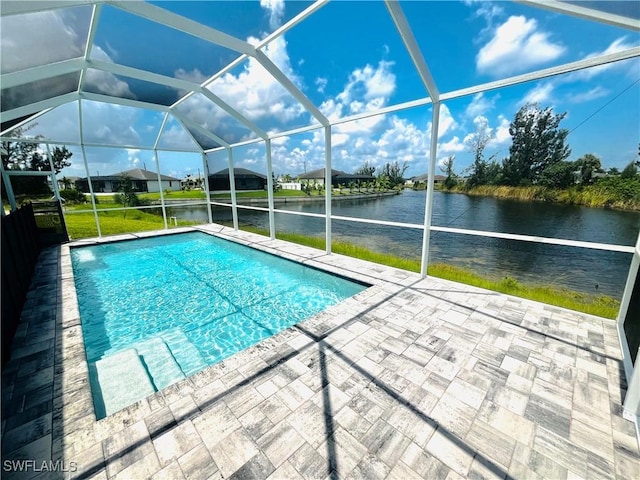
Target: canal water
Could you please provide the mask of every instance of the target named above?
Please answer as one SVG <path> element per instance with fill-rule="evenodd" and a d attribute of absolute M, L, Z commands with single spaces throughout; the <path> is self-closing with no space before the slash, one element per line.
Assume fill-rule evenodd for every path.
<path fill-rule="evenodd" d="M 443 262 L 463 267 L 493 278 L 511 277 L 526 283 L 549 284 L 588 293 L 601 293 L 621 298 L 631 258 L 630 254 L 438 232 L 432 232 L 430 262 Z M 640 213 L 533 202 L 527 202 L 435 192 L 432 225 L 622 245 L 634 245 L 640 228 Z M 373 250 L 411 258 L 419 258 L 422 241 L 422 231 L 412 229 L 332 220 L 334 238 L 358 244 Z M 335 201 L 332 205 L 332 215 L 422 224 L 424 220 L 426 192 L 406 190 L 401 195 L 372 199 Z M 324 235 L 324 219 L 276 213 L 276 230 L 319 236 Z M 267 213 L 239 209 L 240 223 L 268 229 Z M 298 212 L 324 213 L 324 202 L 311 203 L 289 203 L 276 208 Z M 189 207 L 172 213 L 183 219 L 206 221 L 206 207 Z M 231 222 L 231 208 L 213 207 L 214 222 Z"/>

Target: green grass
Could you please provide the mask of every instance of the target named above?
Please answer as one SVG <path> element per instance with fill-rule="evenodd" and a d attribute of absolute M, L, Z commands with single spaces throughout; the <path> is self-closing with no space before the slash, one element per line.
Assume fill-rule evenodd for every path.
<path fill-rule="evenodd" d="M 592 207 L 603 207 L 624 210 L 640 211 L 640 180 L 612 178 L 599 180 L 594 185 L 576 186 L 564 189 L 549 188 L 540 186 L 524 186 L 520 187 L 488 185 L 483 185 L 467 189 L 461 184 L 450 191 L 478 196 L 486 196 L 524 201 L 536 201 Z"/>
<path fill-rule="evenodd" d="M 91 201 L 86 203 L 74 204 L 65 204 L 64 208 L 66 212 L 67 211 L 90 210 L 92 209 Z M 108 202 L 104 201 L 96 204 L 96 208 L 99 210 L 107 209 L 122 208 L 122 204 L 118 204 L 112 201 Z"/>
<path fill-rule="evenodd" d="M 145 231 L 163 229 L 164 225 L 162 217 L 157 215 L 138 210 L 126 210 L 126 216 L 123 215 L 124 211 L 103 211 L 98 213 L 100 224 L 101 232 L 102 236 Z M 65 217 L 68 233 L 71 239 L 79 239 L 97 236 L 98 233 L 93 213 L 68 213 Z M 192 225 L 196 222 L 178 221 L 178 226 L 187 226 Z"/>
<path fill-rule="evenodd" d="M 206 200 L 206 193 L 201 190 L 182 190 L 178 191 L 168 191 L 163 194 L 165 199 L 199 199 Z M 160 200 L 160 192 L 155 192 L 153 193 L 142 193 L 136 195 L 142 200 Z"/>
<path fill-rule="evenodd" d="M 428 274 L 436 277 L 540 302 L 570 309 L 606 318 L 612 319 L 616 318 L 620 304 L 618 300 L 605 295 L 590 295 L 550 285 L 533 285 L 523 284 L 512 278 L 493 279 L 481 276 L 472 271 L 446 264 L 437 263 L 429 265 Z M 376 263 L 414 272 L 420 272 L 420 260 L 407 258 L 376 252 L 355 244 L 335 240 L 332 244 L 332 252 Z M 275 235 L 279 239 L 324 250 L 326 246 L 324 237 L 313 237 L 295 233 L 279 232 Z M 243 225 L 242 230 L 268 236 L 268 230 Z"/>

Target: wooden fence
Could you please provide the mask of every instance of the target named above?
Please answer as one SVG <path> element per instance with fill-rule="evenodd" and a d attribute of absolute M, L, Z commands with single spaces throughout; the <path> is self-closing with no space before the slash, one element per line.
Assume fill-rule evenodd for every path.
<path fill-rule="evenodd" d="M 11 343 L 17 328 L 35 267 L 41 248 L 38 229 L 35 220 L 32 204 L 27 204 L 8 215 L 1 218 L 1 326 L 2 366 L 9 359 Z"/>

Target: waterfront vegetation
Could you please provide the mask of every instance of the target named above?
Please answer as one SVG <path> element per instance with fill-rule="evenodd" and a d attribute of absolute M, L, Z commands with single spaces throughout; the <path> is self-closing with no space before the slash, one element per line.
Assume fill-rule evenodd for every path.
<path fill-rule="evenodd" d="M 446 190 L 460 193 L 530 201 L 539 201 L 640 211 L 640 160 L 633 158 L 621 172 L 616 167 L 605 171 L 599 158 L 595 155 L 588 153 L 574 161 L 568 160 L 572 151 L 566 141 L 570 131 L 559 127 L 567 113 L 555 114 L 551 108 L 541 108 L 536 104 L 526 104 L 516 114 L 508 129 L 512 139 L 508 156 L 499 161 L 494 154 L 487 160 L 484 155 L 485 148 L 493 138 L 494 133 L 485 120 L 477 122 L 476 131 L 465 138 L 465 143 L 474 160 L 470 167 L 465 170 L 465 178 L 460 178 L 453 169 L 454 155 L 443 164 L 443 170 L 447 175 L 444 184 Z"/>
<path fill-rule="evenodd" d="M 553 188 L 542 186 L 479 185 L 470 188 L 462 183 L 454 187 L 449 191 L 471 195 L 487 196 L 524 201 L 536 201 L 592 207 L 609 208 L 636 211 L 640 211 L 640 177 L 626 178 L 619 176 L 611 176 L 600 179 L 591 185 L 576 185 L 566 188 Z"/>
<path fill-rule="evenodd" d="M 619 301 L 606 295 L 590 295 L 550 285 L 531 285 L 523 284 L 510 277 L 499 278 L 487 278 L 466 269 L 451 265 L 439 263 L 429 264 L 428 274 L 436 277 L 528 299 L 562 307 L 610 319 L 615 319 L 620 305 Z M 414 272 L 420 272 L 420 258 L 407 258 L 376 252 L 356 244 L 336 240 L 332 242 L 332 252 Z M 279 239 L 324 250 L 326 246 L 324 237 L 313 237 L 295 233 L 279 232 L 275 235 Z M 242 230 L 268 236 L 267 230 L 249 226 L 241 226 Z"/>

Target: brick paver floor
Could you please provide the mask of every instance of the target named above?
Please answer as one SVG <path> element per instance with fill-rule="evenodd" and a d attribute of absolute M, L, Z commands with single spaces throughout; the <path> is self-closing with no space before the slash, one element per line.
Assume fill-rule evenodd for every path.
<path fill-rule="evenodd" d="M 310 319 L 100 421 L 95 421 L 68 246 L 48 249 L 41 255 L 9 361 L 2 374 L 2 478 L 191 479 L 245 478 L 268 479 L 554 478 L 563 479 L 640 478 L 640 458 L 634 425 L 621 417 L 625 385 L 614 322 L 517 298 L 349 258 L 210 224 L 204 231 L 371 284 L 370 288 Z M 61 467 L 69 472 L 48 472 Z M 34 461 L 20 464 L 18 458 Z"/>

